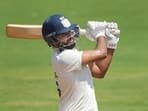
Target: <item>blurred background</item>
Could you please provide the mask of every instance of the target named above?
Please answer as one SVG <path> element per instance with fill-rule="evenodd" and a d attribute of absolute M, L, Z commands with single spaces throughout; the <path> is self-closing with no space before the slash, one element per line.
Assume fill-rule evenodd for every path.
<path fill-rule="evenodd" d="M 7 38 L 5 32 L 5 28 L 8 23 L 21 24 L 40 24 L 44 21 L 47 16 L 58 13 L 63 14 L 68 17 L 72 22 L 77 23 L 84 29 L 88 20 L 109 21 L 113 21 L 117 22 L 120 28 L 121 32 L 120 41 L 117 49 L 114 55 L 113 61 L 109 70 L 105 78 L 101 80 L 94 79 L 95 86 L 96 90 L 97 99 L 100 111 L 148 111 L 148 89 L 147 85 L 148 77 L 148 50 L 147 52 L 148 44 L 148 15 L 147 0 L 77 0 L 16 0 L 1 0 L 0 3 L 0 111 L 58 111 L 58 100 L 59 100 L 57 92 L 53 73 L 51 67 L 50 59 L 52 51 L 45 43 L 43 40 L 35 40 L 17 39 Z M 78 42 L 78 47 L 82 50 L 92 49 L 96 44 L 84 38 L 86 37 L 81 37 Z"/>

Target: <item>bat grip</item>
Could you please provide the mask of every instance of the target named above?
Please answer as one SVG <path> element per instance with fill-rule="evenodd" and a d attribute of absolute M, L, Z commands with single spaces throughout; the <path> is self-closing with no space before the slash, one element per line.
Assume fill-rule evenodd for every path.
<path fill-rule="evenodd" d="M 80 35 L 86 35 L 86 29 L 81 29 L 80 27 Z"/>

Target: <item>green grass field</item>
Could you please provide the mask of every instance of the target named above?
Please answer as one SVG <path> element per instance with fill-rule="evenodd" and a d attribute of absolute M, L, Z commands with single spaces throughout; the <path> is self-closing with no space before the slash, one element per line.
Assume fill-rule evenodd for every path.
<path fill-rule="evenodd" d="M 97 98 L 100 110 L 101 111 L 148 111 L 148 50 L 147 52 L 148 44 L 148 15 L 147 0 L 77 0 L 15 0 L 1 0 L 0 5 L 0 111 L 58 111 L 58 96 L 56 90 L 55 82 L 51 67 L 50 61 L 50 57 L 52 50 L 47 47 L 43 40 L 25 40 L 11 39 L 6 37 L 5 32 L 5 28 L 6 24 L 10 23 L 31 24 L 41 24 L 46 17 L 50 14 L 61 13 L 69 17 L 73 21 L 80 24 L 80 26 L 85 27 L 87 20 L 101 20 L 114 21 L 118 22 L 119 26 L 121 30 L 121 38 L 112 63 L 110 68 L 105 78 L 101 80 L 94 80 L 96 91 Z M 78 47 L 85 50 L 90 49 L 94 47 L 94 43 L 89 41 L 82 37 L 78 43 Z"/>

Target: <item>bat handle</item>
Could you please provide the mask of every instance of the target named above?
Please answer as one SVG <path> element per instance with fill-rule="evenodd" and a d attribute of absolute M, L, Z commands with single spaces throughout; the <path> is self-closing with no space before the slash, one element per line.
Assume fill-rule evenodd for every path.
<path fill-rule="evenodd" d="M 86 29 L 81 29 L 80 27 L 80 35 L 86 35 Z"/>

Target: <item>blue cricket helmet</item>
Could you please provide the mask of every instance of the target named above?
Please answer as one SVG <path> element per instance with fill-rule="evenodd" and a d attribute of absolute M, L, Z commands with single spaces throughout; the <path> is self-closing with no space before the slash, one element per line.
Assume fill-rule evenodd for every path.
<path fill-rule="evenodd" d="M 79 37 L 79 26 L 76 24 L 71 24 L 67 17 L 64 16 L 59 14 L 54 15 L 50 16 L 43 22 L 42 27 L 42 34 L 44 38 L 44 39 L 48 44 L 50 46 L 54 46 L 54 43 L 58 42 L 58 40 L 56 38 L 57 35 L 69 32 L 72 30 L 75 32 L 75 37 Z"/>

